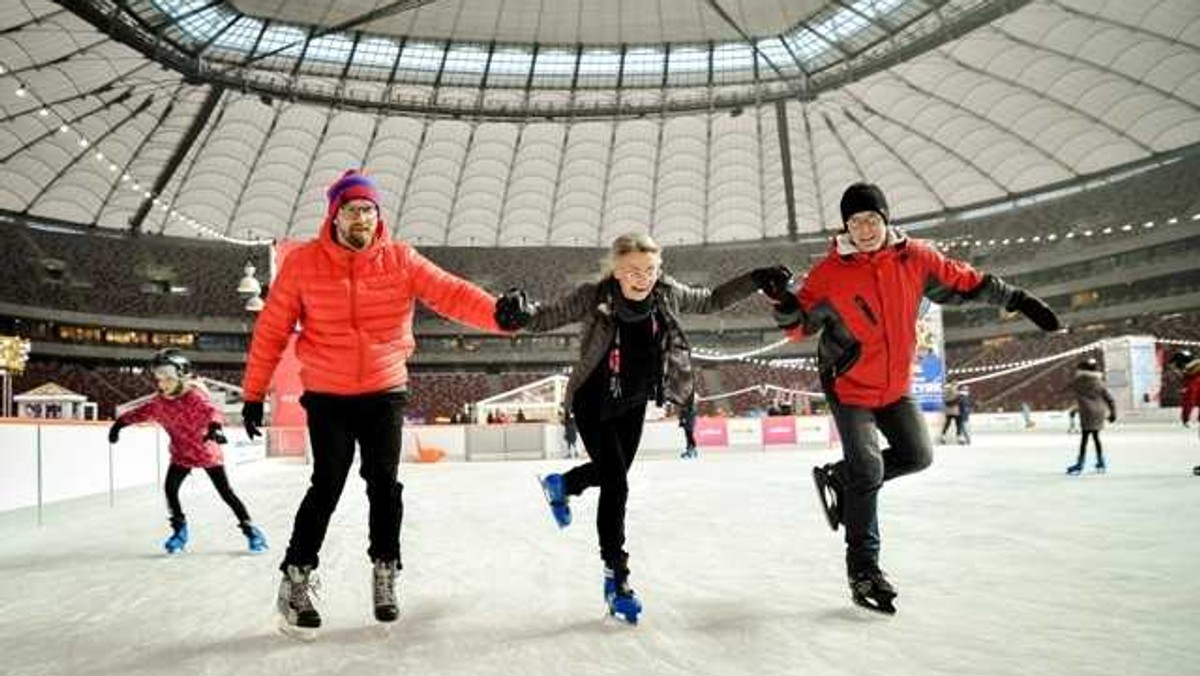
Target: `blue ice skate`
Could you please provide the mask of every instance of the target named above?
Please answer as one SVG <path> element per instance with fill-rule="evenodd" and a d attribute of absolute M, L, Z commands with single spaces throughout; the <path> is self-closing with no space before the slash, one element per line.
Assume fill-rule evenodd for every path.
<path fill-rule="evenodd" d="M 1095 473 L 1100 474 L 1106 474 L 1106 463 L 1102 460 L 1098 460 L 1095 465 L 1094 468 Z"/>
<path fill-rule="evenodd" d="M 543 491 L 550 506 L 553 517 L 559 527 L 564 528 L 570 525 L 572 518 L 569 502 L 569 497 L 565 491 L 565 482 L 562 474 L 553 473 L 539 479 Z"/>
<path fill-rule="evenodd" d="M 184 549 L 188 541 L 189 537 L 187 524 L 184 523 L 175 528 L 171 536 L 164 542 L 163 546 L 167 554 L 176 554 Z"/>
<path fill-rule="evenodd" d="M 1070 476 L 1077 476 L 1082 472 L 1083 468 L 1082 463 L 1077 463 L 1070 466 L 1066 469 L 1066 474 Z"/>
<path fill-rule="evenodd" d="M 253 525 L 247 523 L 242 526 L 242 533 L 246 536 L 248 549 L 252 553 L 261 553 L 267 550 L 268 546 L 264 536 L 260 529 Z"/>
<path fill-rule="evenodd" d="M 642 604 L 628 583 L 627 574 L 618 579 L 613 570 L 606 567 L 604 573 L 604 593 L 609 615 L 617 618 L 629 624 L 634 625 L 638 624 L 638 617 L 642 610 Z"/>

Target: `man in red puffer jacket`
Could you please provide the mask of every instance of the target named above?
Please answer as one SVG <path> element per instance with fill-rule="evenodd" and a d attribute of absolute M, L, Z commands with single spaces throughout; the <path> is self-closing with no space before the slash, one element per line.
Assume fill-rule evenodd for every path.
<path fill-rule="evenodd" d="M 356 440 L 361 448 L 361 475 L 366 482 L 369 505 L 369 556 L 373 563 L 374 613 L 379 622 L 397 619 L 394 584 L 400 564 L 399 532 L 403 513 L 402 484 L 397 481 L 407 377 L 406 360 L 416 348 L 411 326 L 417 299 L 448 318 L 487 331 L 515 330 L 527 316 L 509 302 L 506 312 L 497 312 L 497 300 L 480 288 L 439 268 L 405 242 L 393 241 L 379 213 L 380 198 L 373 180 L 353 170 L 345 172 L 327 191 L 328 208 L 319 236 L 288 255 L 270 291 L 267 303 L 256 324 L 244 378 L 244 425 L 252 439 L 263 424 L 263 402 L 270 379 L 299 321 L 296 351 L 302 366 L 303 395 L 313 459 L 311 483 L 298 510 L 288 548 L 280 568 L 283 573 L 277 604 L 287 629 L 303 634 L 320 626 L 320 617 L 310 598 L 318 554 L 353 460 Z"/>
<path fill-rule="evenodd" d="M 844 231 L 833 240 L 829 254 L 812 269 L 795 296 L 787 296 L 776 306 L 776 321 L 794 339 L 819 333 L 818 360 L 820 379 L 842 441 L 844 460 L 814 470 L 814 477 L 832 529 L 844 523 L 847 570 L 853 601 L 878 612 L 894 613 L 895 590 L 878 567 L 880 544 L 876 505 L 877 493 L 885 481 L 926 468 L 932 460 L 931 441 L 919 408 L 909 393 L 916 342 L 916 323 L 923 296 L 941 304 L 978 300 L 1023 313 L 1045 331 L 1058 330 L 1059 319 L 1045 303 L 991 275 L 982 274 L 965 263 L 946 258 L 927 243 L 907 238 L 901 231 L 888 227 L 889 211 L 885 196 L 876 185 L 859 183 L 847 188 L 840 203 Z M 876 429 L 888 439 L 889 448 L 879 450 Z"/>

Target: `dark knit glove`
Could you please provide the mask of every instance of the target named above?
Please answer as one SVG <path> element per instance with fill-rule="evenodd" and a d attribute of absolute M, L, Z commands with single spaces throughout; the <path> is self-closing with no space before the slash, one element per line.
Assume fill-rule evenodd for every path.
<path fill-rule="evenodd" d="M 261 435 L 260 429 L 263 424 L 264 407 L 263 402 L 246 401 L 243 406 L 242 413 L 243 424 L 248 437 L 253 439 Z"/>
<path fill-rule="evenodd" d="M 119 440 L 120 430 L 129 425 L 118 419 L 111 426 L 108 433 L 108 440 L 110 444 L 116 444 Z"/>
<path fill-rule="evenodd" d="M 1014 289 L 1005 309 L 1011 312 L 1019 312 L 1028 318 L 1037 326 L 1044 331 L 1050 332 L 1060 330 L 1061 324 L 1057 315 L 1045 302 L 1022 289 Z"/>
<path fill-rule="evenodd" d="M 527 298 L 523 290 L 512 288 L 507 291 L 496 300 L 494 312 L 494 317 L 497 324 L 503 331 L 516 331 L 526 326 L 533 317 L 534 306 Z"/>
<path fill-rule="evenodd" d="M 227 438 L 225 437 L 221 423 L 215 422 L 210 422 L 206 434 L 203 438 L 204 441 L 211 441 L 223 445 L 227 443 Z"/>
<path fill-rule="evenodd" d="M 750 275 L 756 286 L 771 300 L 778 302 L 791 294 L 788 287 L 792 280 L 793 275 L 790 269 L 783 265 L 769 266 L 750 271 Z"/>

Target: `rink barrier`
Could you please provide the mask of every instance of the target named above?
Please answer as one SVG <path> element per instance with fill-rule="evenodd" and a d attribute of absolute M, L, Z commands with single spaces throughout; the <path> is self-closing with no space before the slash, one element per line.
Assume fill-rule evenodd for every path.
<path fill-rule="evenodd" d="M 36 420 L 21 418 L 0 418 L 0 503 L 0 512 L 33 508 L 39 525 L 44 522 L 46 505 L 67 500 L 107 494 L 109 506 L 115 505 L 117 491 L 161 483 L 169 463 L 169 439 L 158 425 L 135 425 L 123 429 L 118 445 L 108 444 L 107 437 L 110 421 Z M 263 442 L 249 443 L 242 430 L 226 427 L 229 443 L 222 447 L 227 465 L 249 462 L 266 456 Z"/>

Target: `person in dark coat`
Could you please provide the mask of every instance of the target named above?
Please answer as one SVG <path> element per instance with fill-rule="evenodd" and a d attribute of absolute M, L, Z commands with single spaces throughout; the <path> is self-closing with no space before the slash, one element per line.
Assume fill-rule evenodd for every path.
<path fill-rule="evenodd" d="M 1105 420 L 1113 423 L 1116 419 L 1116 412 L 1114 400 L 1104 385 L 1099 365 L 1096 359 L 1089 357 L 1080 363 L 1069 387 L 1076 397 L 1080 428 L 1082 432 L 1078 455 L 1076 463 L 1067 468 L 1067 475 L 1077 475 L 1082 472 L 1086 458 L 1087 442 L 1090 437 L 1093 441 L 1096 452 L 1095 470 L 1099 473 L 1106 472 L 1106 467 L 1099 435 L 1105 424 Z"/>

